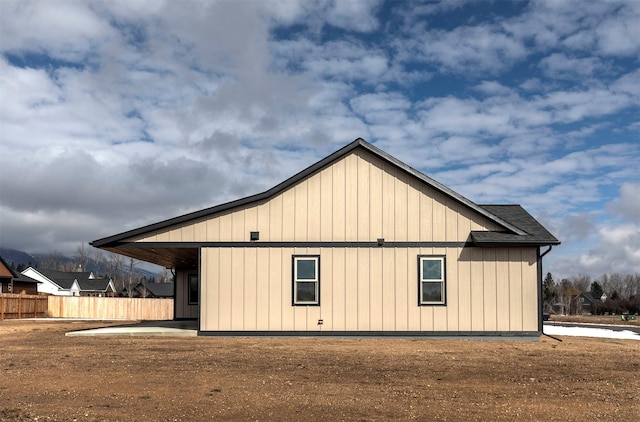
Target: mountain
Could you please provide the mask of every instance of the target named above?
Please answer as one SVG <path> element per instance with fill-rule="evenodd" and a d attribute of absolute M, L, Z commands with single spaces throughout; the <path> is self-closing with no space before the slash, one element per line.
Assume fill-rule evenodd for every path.
<path fill-rule="evenodd" d="M 7 263 L 17 269 L 21 264 L 25 267 L 32 266 L 37 268 L 41 265 L 46 265 L 53 260 L 58 264 L 62 264 L 68 267 L 73 265 L 74 259 L 55 252 L 48 254 L 30 254 L 23 251 L 7 248 L 0 248 L 0 254 Z M 140 261 L 134 271 L 135 277 L 145 277 L 148 279 L 156 278 L 161 270 L 152 264 L 148 264 Z M 87 267 L 81 270 L 92 272 L 97 276 L 101 276 L 105 271 L 105 266 L 104 262 L 100 267 L 100 271 L 96 271 L 97 266 L 95 261 L 90 257 L 87 262 Z M 50 269 L 56 269 L 54 266 Z"/>
<path fill-rule="evenodd" d="M 32 265 L 33 266 L 38 266 L 38 259 L 34 256 L 26 252 L 13 249 L 5 248 L 0 248 L 0 256 L 8 263 L 6 264 L 13 265 L 16 269 L 20 263 L 26 266 Z"/>

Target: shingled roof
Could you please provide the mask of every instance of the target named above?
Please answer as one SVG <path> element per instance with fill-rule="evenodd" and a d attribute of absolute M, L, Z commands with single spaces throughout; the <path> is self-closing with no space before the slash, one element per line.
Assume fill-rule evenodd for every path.
<path fill-rule="evenodd" d="M 561 243 L 535 219 L 525 210 L 519 205 L 479 205 L 483 208 L 495 215 L 509 222 L 520 229 L 525 234 L 518 234 L 496 231 L 471 231 L 471 238 L 475 245 L 488 247 L 497 246 L 515 246 L 520 245 L 524 246 L 539 245 L 557 245 Z"/>

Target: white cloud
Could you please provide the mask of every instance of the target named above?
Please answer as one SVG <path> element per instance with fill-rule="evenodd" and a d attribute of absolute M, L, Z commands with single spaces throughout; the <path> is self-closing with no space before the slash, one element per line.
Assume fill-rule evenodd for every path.
<path fill-rule="evenodd" d="M 546 75 L 553 78 L 560 79 L 580 80 L 591 77 L 599 70 L 604 67 L 599 58 L 593 57 L 580 58 L 570 57 L 563 53 L 555 53 L 540 60 L 540 66 Z"/>
<path fill-rule="evenodd" d="M 632 223 L 640 223 L 640 183 L 626 182 L 620 186 L 620 195 L 619 199 L 609 204 L 609 209 Z"/>
<path fill-rule="evenodd" d="M 491 25 L 481 25 L 477 26 L 460 27 L 451 31 L 431 30 L 424 32 L 412 31 L 413 38 L 398 43 L 398 47 L 402 53 L 403 61 L 424 61 L 441 66 L 448 71 L 456 73 L 464 73 L 469 77 L 473 77 L 481 72 L 498 73 L 507 66 L 524 59 L 527 55 L 525 47 L 522 43 L 507 34 L 501 32 L 498 27 Z"/>
<path fill-rule="evenodd" d="M 45 2 L 33 0 L 3 0 L 0 4 L 0 38 L 3 52 L 12 52 L 16 54 L 23 52 L 43 53 L 57 58 L 75 62 L 86 58 L 96 43 L 114 34 L 109 25 L 91 9 L 91 3 L 85 2 L 73 2 L 57 1 Z"/>

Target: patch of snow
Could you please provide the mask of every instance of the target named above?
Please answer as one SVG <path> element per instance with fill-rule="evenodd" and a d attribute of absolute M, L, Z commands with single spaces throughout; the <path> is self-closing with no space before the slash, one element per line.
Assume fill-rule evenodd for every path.
<path fill-rule="evenodd" d="M 545 325 L 542 331 L 546 334 L 557 336 L 574 336 L 587 337 L 610 338 L 621 339 L 640 340 L 640 334 L 629 330 L 615 331 L 610 329 L 600 328 L 574 327 L 551 325 Z"/>

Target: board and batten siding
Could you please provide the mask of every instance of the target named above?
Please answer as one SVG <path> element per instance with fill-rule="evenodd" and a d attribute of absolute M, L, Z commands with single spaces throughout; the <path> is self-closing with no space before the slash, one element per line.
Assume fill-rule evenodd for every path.
<path fill-rule="evenodd" d="M 278 242 L 343 241 L 374 241 L 380 237 L 388 241 L 447 241 L 454 242 L 467 241 L 471 230 L 494 230 L 498 228 L 493 222 L 440 193 L 399 169 L 364 150 L 357 150 L 269 199 L 179 225 L 159 230 L 150 234 L 130 239 L 137 242 L 211 242 L 248 241 L 250 231 L 260 232 L 260 241 Z"/>
<path fill-rule="evenodd" d="M 204 305 L 201 310 L 200 325 L 202 331 L 432 331 L 538 331 L 536 282 L 536 248 L 339 248 L 224 248 L 212 247 L 201 249 L 201 264 L 201 298 Z M 446 255 L 447 306 L 418 306 L 418 255 Z M 292 256 L 299 254 L 320 255 L 320 306 L 292 306 Z"/>

